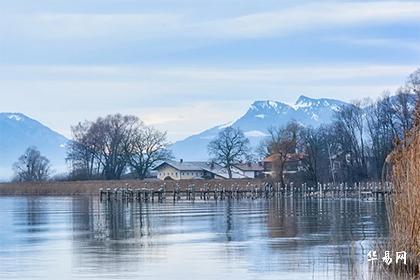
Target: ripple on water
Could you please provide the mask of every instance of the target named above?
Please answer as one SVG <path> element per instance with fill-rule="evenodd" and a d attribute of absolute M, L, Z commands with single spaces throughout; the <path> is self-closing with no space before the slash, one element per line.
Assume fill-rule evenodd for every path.
<path fill-rule="evenodd" d="M 280 199 L 269 200 L 205 201 L 153 204 L 101 203 L 94 197 L 0 197 L 0 279 L 137 279 L 141 278 L 160 279 L 269 279 L 346 279 L 349 273 L 366 271 L 365 256 L 375 240 L 388 234 L 383 202 L 360 202 L 356 200 Z"/>

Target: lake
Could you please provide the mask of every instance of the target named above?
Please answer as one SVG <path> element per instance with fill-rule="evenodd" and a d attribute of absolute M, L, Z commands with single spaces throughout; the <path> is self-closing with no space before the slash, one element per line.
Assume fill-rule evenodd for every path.
<path fill-rule="evenodd" d="M 101 204 L 98 197 L 0 197 L 0 279 L 204 279 L 254 279 L 331 279 L 366 278 L 367 268 L 367 252 L 373 248 L 375 242 L 386 237 L 388 232 L 385 205 L 382 201 L 372 201 L 287 198 L 229 201 L 187 201 L 147 204 L 114 202 Z"/>

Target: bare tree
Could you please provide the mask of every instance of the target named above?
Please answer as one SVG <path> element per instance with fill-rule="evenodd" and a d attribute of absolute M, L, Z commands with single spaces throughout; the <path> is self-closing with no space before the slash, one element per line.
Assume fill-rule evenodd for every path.
<path fill-rule="evenodd" d="M 92 125 L 92 122 L 85 121 L 84 123 L 80 123 L 76 125 L 71 127 L 73 138 L 73 140 L 69 142 L 68 147 L 68 151 L 66 161 L 71 164 L 71 178 L 76 179 L 92 179 L 96 177 L 99 177 L 101 168 L 100 164 L 98 160 L 99 155 L 97 147 L 95 144 L 93 137 L 91 137 L 90 129 Z"/>
<path fill-rule="evenodd" d="M 166 134 L 145 126 L 141 120 L 134 116 L 123 116 L 119 114 L 115 114 L 100 118 L 93 122 L 84 122 L 72 127 L 73 139 L 69 146 L 67 159 L 71 164 L 73 169 L 72 174 L 75 179 L 84 179 L 100 178 L 109 179 L 120 179 L 123 174 L 130 168 L 134 170 L 139 178 L 143 179 L 152 166 L 159 160 L 167 159 L 170 155 L 167 149 L 168 144 L 166 140 Z"/>
<path fill-rule="evenodd" d="M 262 150 L 265 156 L 273 156 L 273 168 L 272 168 L 275 173 L 275 177 L 277 177 L 282 185 L 284 185 L 284 177 L 283 175 L 285 167 L 285 164 L 288 158 L 288 154 L 295 153 L 297 147 L 298 139 L 298 135 L 300 127 L 297 123 L 293 122 L 284 127 L 274 128 L 267 129 L 269 134 L 268 138 L 263 141 L 261 145 L 260 151 Z"/>
<path fill-rule="evenodd" d="M 420 68 L 418 69 L 410 75 L 407 81 L 406 86 L 409 90 L 412 93 L 416 95 L 417 95 L 417 99 L 420 99 Z"/>
<path fill-rule="evenodd" d="M 29 147 L 22 156 L 20 156 L 17 162 L 13 166 L 15 174 L 15 179 L 18 181 L 44 181 L 48 179 L 50 175 L 50 162 L 45 156 L 41 155 L 40 151 L 35 147 Z"/>
<path fill-rule="evenodd" d="M 394 104 L 394 110 L 395 118 L 399 127 L 399 137 L 402 139 L 407 131 L 411 128 L 413 124 L 413 120 L 415 103 L 416 96 L 414 94 L 410 93 L 410 89 L 407 87 L 402 87 L 398 89 L 393 106 Z"/>
<path fill-rule="evenodd" d="M 138 118 L 134 116 L 123 116 L 119 114 L 109 115 L 103 118 L 101 117 L 93 122 L 86 122 L 73 127 L 73 141 L 69 147 L 67 159 L 72 162 L 74 167 L 81 167 L 89 180 L 95 174 L 106 179 L 120 179 L 127 166 L 125 152 L 125 148 L 130 139 L 133 129 L 138 122 Z"/>
<path fill-rule="evenodd" d="M 371 170 L 371 177 L 377 179 L 381 179 L 382 169 L 387 155 L 392 151 L 394 139 L 396 138 L 397 133 L 395 129 L 394 113 L 394 109 L 389 95 L 385 95 L 382 99 L 369 106 L 366 111 L 366 118 L 367 128 L 370 139 L 370 146 Z"/>
<path fill-rule="evenodd" d="M 220 164 L 227 169 L 229 178 L 232 178 L 232 168 L 234 165 L 244 161 L 250 156 L 249 140 L 245 137 L 243 133 L 239 128 L 227 127 L 218 134 L 217 138 L 211 141 L 208 146 L 208 152 L 212 157 L 214 161 Z"/>
<path fill-rule="evenodd" d="M 103 174 L 106 179 L 120 179 L 127 166 L 125 151 L 125 147 L 129 143 L 131 138 L 134 133 L 135 127 L 140 120 L 134 116 L 123 116 L 119 114 L 114 115 L 109 115 L 104 118 L 100 118 L 92 125 L 93 134 L 98 150 L 98 159 L 101 163 L 103 167 Z"/>
<path fill-rule="evenodd" d="M 343 106 L 336 116 L 335 128 L 338 135 L 337 140 L 341 140 L 340 143 L 344 153 L 348 154 L 350 157 L 348 168 L 350 174 L 348 179 L 365 179 L 367 175 L 366 150 L 365 143 L 365 126 L 364 111 L 361 105 L 361 102 L 356 102 L 349 106 Z"/>
<path fill-rule="evenodd" d="M 300 135 L 301 141 L 298 141 L 300 147 L 298 149 L 302 151 L 305 155 L 303 159 L 303 167 L 305 171 L 307 180 L 315 185 L 322 181 L 329 181 L 331 177 L 330 174 L 332 171 L 329 160 L 331 149 L 330 137 L 331 133 L 329 127 L 321 127 L 317 128 L 302 128 Z"/>
<path fill-rule="evenodd" d="M 126 154 L 129 166 L 134 170 L 139 179 L 144 179 L 150 170 L 157 162 L 173 158 L 171 151 L 168 148 L 169 144 L 166 138 L 166 132 L 161 132 L 153 128 L 142 125 L 139 125 L 135 130 L 126 148 Z"/>

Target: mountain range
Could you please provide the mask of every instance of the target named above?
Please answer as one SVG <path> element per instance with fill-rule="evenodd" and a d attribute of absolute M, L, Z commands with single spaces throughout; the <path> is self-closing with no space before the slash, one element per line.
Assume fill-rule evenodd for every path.
<path fill-rule="evenodd" d="M 291 121 L 295 121 L 305 126 L 309 126 L 316 127 L 324 123 L 328 123 L 332 121 L 334 115 L 341 107 L 350 104 L 338 100 L 322 98 L 320 99 L 314 99 L 301 95 L 294 104 L 289 104 L 277 101 L 255 101 L 243 116 L 234 121 L 208 129 L 198 134 L 190 136 L 185 139 L 174 143 L 171 148 L 176 158 L 181 158 L 189 160 L 208 160 L 207 146 L 211 139 L 214 139 L 221 130 L 229 126 L 240 128 L 249 139 L 254 148 L 267 134 L 267 129 L 271 127 L 277 127 L 285 125 Z"/>
<path fill-rule="evenodd" d="M 12 166 L 28 147 L 32 146 L 36 146 L 40 151 L 44 155 L 49 159 L 53 167 L 57 171 L 63 171 L 65 168 L 65 163 L 66 151 L 65 146 L 68 141 L 68 139 L 37 121 L 20 113 L 0 113 L 0 180 L 9 180 L 12 175 Z"/>
<path fill-rule="evenodd" d="M 208 129 L 198 134 L 190 136 L 183 140 L 175 142 L 171 147 L 176 158 L 188 160 L 208 160 L 207 145 L 224 128 L 231 126 L 240 128 L 250 140 L 252 146 L 256 146 L 267 134 L 267 128 L 282 126 L 293 120 L 298 122 L 305 126 L 311 126 L 316 127 L 324 123 L 331 122 L 334 115 L 342 106 L 348 103 L 332 99 L 315 99 L 304 96 L 300 96 L 294 104 L 289 104 L 277 101 L 254 101 L 244 115 L 234 121 Z M 65 170 L 66 144 L 69 140 L 62 135 L 52 130 L 39 122 L 20 113 L 0 113 L 0 180 L 8 180 L 12 175 L 12 165 L 25 150 L 28 146 L 35 146 L 50 160 L 54 170 L 61 172 Z"/>

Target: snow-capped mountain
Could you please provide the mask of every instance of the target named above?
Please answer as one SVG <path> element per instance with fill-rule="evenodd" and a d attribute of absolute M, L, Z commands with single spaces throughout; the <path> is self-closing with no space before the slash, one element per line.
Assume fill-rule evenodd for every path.
<path fill-rule="evenodd" d="M 220 130 L 228 126 L 239 127 L 250 140 L 251 144 L 255 147 L 267 134 L 267 128 L 285 125 L 291 121 L 296 121 L 305 126 L 311 126 L 315 127 L 325 123 L 331 122 L 335 113 L 343 106 L 348 105 L 348 103 L 332 99 L 315 99 L 304 96 L 300 96 L 294 104 L 287 104 L 283 102 L 273 101 L 256 101 L 252 104 L 244 115 L 237 120 L 229 123 L 211 128 L 200 133 L 189 137 L 172 145 L 172 149 L 176 158 L 183 158 L 189 160 L 208 160 L 207 149 L 208 143 L 218 134 Z"/>
<path fill-rule="evenodd" d="M 20 113 L 0 113 L 0 180 L 8 180 L 13 175 L 12 168 L 13 163 L 17 161 L 18 157 L 23 154 L 26 149 L 30 146 L 36 146 L 40 151 L 44 155 L 51 161 L 52 168 L 58 171 L 63 170 L 65 165 L 66 150 L 65 146 L 68 141 L 68 139 L 37 121 L 26 116 Z"/>
<path fill-rule="evenodd" d="M 282 126 L 293 120 L 307 126 L 317 126 L 331 121 L 335 112 L 339 110 L 341 106 L 348 105 L 344 102 L 331 99 L 316 99 L 302 96 L 293 104 L 275 101 L 256 101 L 252 104 L 244 115 L 235 121 L 214 127 L 180 141 L 173 144 L 172 149 L 176 157 L 188 160 L 208 160 L 207 145 L 222 129 L 229 126 L 238 127 L 244 131 L 254 147 L 266 136 L 268 128 Z M 66 144 L 69 140 L 37 121 L 19 113 L 0 113 L 0 181 L 9 179 L 13 175 L 12 166 L 28 147 L 35 146 L 50 160 L 53 168 L 59 172 L 65 171 Z"/>

